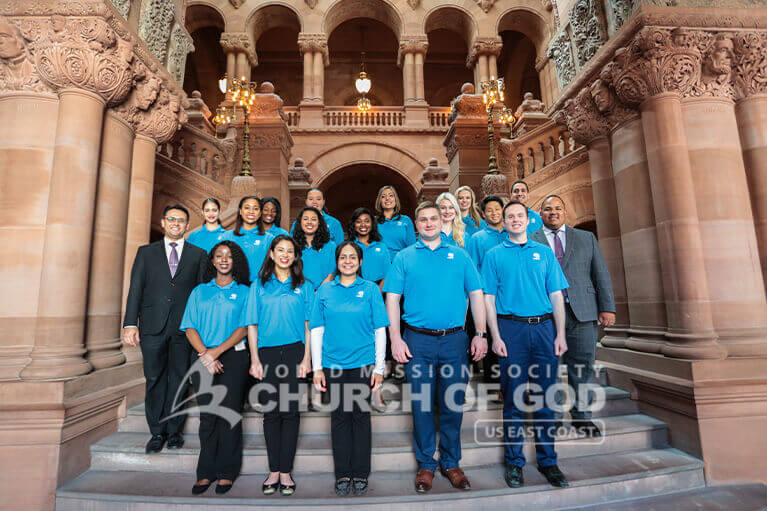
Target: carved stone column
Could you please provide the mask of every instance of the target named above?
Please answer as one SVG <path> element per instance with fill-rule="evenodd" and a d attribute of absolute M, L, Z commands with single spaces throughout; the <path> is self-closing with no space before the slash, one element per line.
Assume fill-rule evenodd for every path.
<path fill-rule="evenodd" d="M 475 85 L 477 91 L 481 91 L 481 83 L 487 81 L 492 77 L 498 77 L 497 64 L 497 58 L 500 54 L 502 49 L 502 41 L 495 38 L 478 38 L 474 43 L 468 54 L 466 63 L 467 67 L 476 69 L 475 75 L 477 82 Z"/>
<path fill-rule="evenodd" d="M 428 106 L 425 100 L 423 66 L 425 55 L 428 49 L 428 40 L 426 36 L 418 35 L 402 36 L 400 41 L 397 61 L 403 72 L 403 95 L 406 114 L 406 122 L 409 127 L 429 127 L 428 112 Z"/>
<path fill-rule="evenodd" d="M 239 78 L 245 77 L 245 79 L 249 81 L 251 77 L 251 67 L 258 66 L 258 61 L 256 52 L 249 35 L 247 33 L 225 32 L 221 34 L 220 43 L 224 51 L 227 55 L 227 73 L 229 73 L 233 61 L 234 67 L 233 72 L 228 76 Z M 234 55 L 234 57 L 229 57 L 229 55 Z"/>
<path fill-rule="evenodd" d="M 431 158 L 428 165 L 425 169 L 421 178 L 422 187 L 418 195 L 418 201 L 434 201 L 442 193 L 449 191 L 449 185 L 447 181 L 449 174 L 448 170 L 440 166 L 437 158 Z"/>
<path fill-rule="evenodd" d="M 303 98 L 299 106 L 300 110 L 300 126 L 318 128 L 323 126 L 322 113 L 324 105 L 324 69 L 329 63 L 329 53 L 326 34 L 317 33 L 300 33 L 298 37 L 298 44 L 304 58 L 303 87 Z"/>

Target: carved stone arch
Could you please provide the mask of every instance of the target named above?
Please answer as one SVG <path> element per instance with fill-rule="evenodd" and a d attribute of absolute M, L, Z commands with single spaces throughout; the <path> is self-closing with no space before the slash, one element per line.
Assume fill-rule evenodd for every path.
<path fill-rule="evenodd" d="M 424 18 L 423 33 L 428 35 L 429 32 L 439 29 L 445 29 L 459 34 L 466 44 L 468 50 L 478 36 L 479 31 L 478 24 L 472 13 L 459 5 L 455 4 L 453 5 L 441 5 L 433 8 L 427 12 Z"/>
<path fill-rule="evenodd" d="M 536 48 L 536 54 L 539 56 L 546 54 L 546 46 L 552 34 L 549 28 L 552 23 L 546 20 L 547 15 L 533 8 L 521 6 L 515 6 L 504 11 L 498 18 L 496 29 L 496 33 L 500 34 L 506 30 L 520 32 L 531 40 Z"/>
<path fill-rule="evenodd" d="M 380 22 L 390 28 L 399 42 L 403 34 L 404 25 L 403 16 L 394 4 L 381 0 L 338 0 L 330 6 L 325 15 L 323 26 L 324 32 L 329 38 L 334 29 L 346 21 L 357 18 L 369 18 Z"/>
<path fill-rule="evenodd" d="M 421 186 L 420 179 L 427 164 L 421 161 L 413 154 L 401 148 L 374 141 L 362 141 L 342 144 L 333 147 L 321 153 L 307 165 L 314 186 L 320 186 L 324 180 L 334 172 L 355 163 L 373 163 L 389 168 L 404 177 L 417 193 Z"/>
<path fill-rule="evenodd" d="M 300 12 L 293 5 L 283 2 L 270 2 L 260 6 L 252 11 L 248 16 L 245 23 L 245 31 L 251 38 L 251 42 L 257 52 L 257 43 L 262 34 L 271 29 L 283 27 L 290 28 L 300 33 L 303 29 L 304 25 Z"/>
<path fill-rule="evenodd" d="M 201 28 L 213 26 L 224 32 L 226 31 L 226 18 L 224 14 L 217 5 L 209 1 L 201 0 L 194 0 L 187 5 L 185 13 L 185 27 L 190 34 Z"/>

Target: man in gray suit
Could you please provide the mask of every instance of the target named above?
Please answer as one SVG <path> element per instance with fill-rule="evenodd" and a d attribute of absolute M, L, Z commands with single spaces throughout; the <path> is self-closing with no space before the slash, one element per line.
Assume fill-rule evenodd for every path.
<path fill-rule="evenodd" d="M 543 228 L 530 235 L 530 239 L 547 244 L 551 247 L 564 272 L 570 286 L 566 291 L 566 338 L 568 350 L 561 359 L 567 366 L 568 382 L 578 397 L 582 397 L 579 391 L 582 385 L 592 383 L 594 372 L 595 351 L 598 333 L 598 323 L 607 328 L 615 323 L 615 301 L 609 273 L 600 248 L 594 235 L 590 232 L 566 226 L 565 222 L 567 213 L 564 202 L 558 195 L 548 195 L 541 205 Z M 592 436 L 600 436 L 601 432 L 591 420 L 591 412 L 586 410 L 588 400 L 577 400 L 571 412 L 573 426 Z"/>

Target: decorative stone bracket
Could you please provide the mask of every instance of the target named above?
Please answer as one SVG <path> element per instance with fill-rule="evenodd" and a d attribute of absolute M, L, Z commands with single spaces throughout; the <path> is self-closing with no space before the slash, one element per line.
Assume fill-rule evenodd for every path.
<path fill-rule="evenodd" d="M 323 62 L 326 67 L 329 65 L 329 53 L 326 34 L 320 33 L 300 33 L 298 36 L 298 45 L 302 54 L 307 53 L 321 53 L 323 57 Z"/>
<path fill-rule="evenodd" d="M 466 66 L 471 69 L 475 64 L 480 55 L 484 55 L 493 56 L 497 58 L 500 54 L 502 50 L 502 41 L 496 38 L 478 38 L 474 43 L 469 51 L 466 61 Z"/>
<path fill-rule="evenodd" d="M 254 45 L 252 43 L 249 35 L 243 32 L 239 33 L 227 32 L 221 33 L 220 43 L 225 53 L 244 53 L 247 57 L 249 64 L 253 67 L 258 66 L 258 60 Z"/>
<path fill-rule="evenodd" d="M 425 36 L 417 36 L 403 36 L 400 41 L 398 50 L 397 61 L 397 66 L 402 67 L 405 55 L 408 54 L 417 54 L 426 55 L 428 48 L 428 38 Z"/>

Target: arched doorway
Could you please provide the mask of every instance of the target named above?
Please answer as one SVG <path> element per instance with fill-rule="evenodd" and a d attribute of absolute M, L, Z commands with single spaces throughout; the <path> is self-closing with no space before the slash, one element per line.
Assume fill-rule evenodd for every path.
<path fill-rule="evenodd" d="M 340 220 L 345 229 L 354 210 L 359 207 L 367 207 L 374 211 L 375 200 L 380 187 L 386 185 L 393 185 L 397 191 L 402 204 L 402 212 L 412 217 L 416 204 L 416 191 L 407 179 L 398 172 L 383 165 L 372 163 L 356 163 L 341 168 L 333 172 L 320 182 L 318 187 L 324 192 L 326 199 L 326 207 L 331 214 Z"/>

